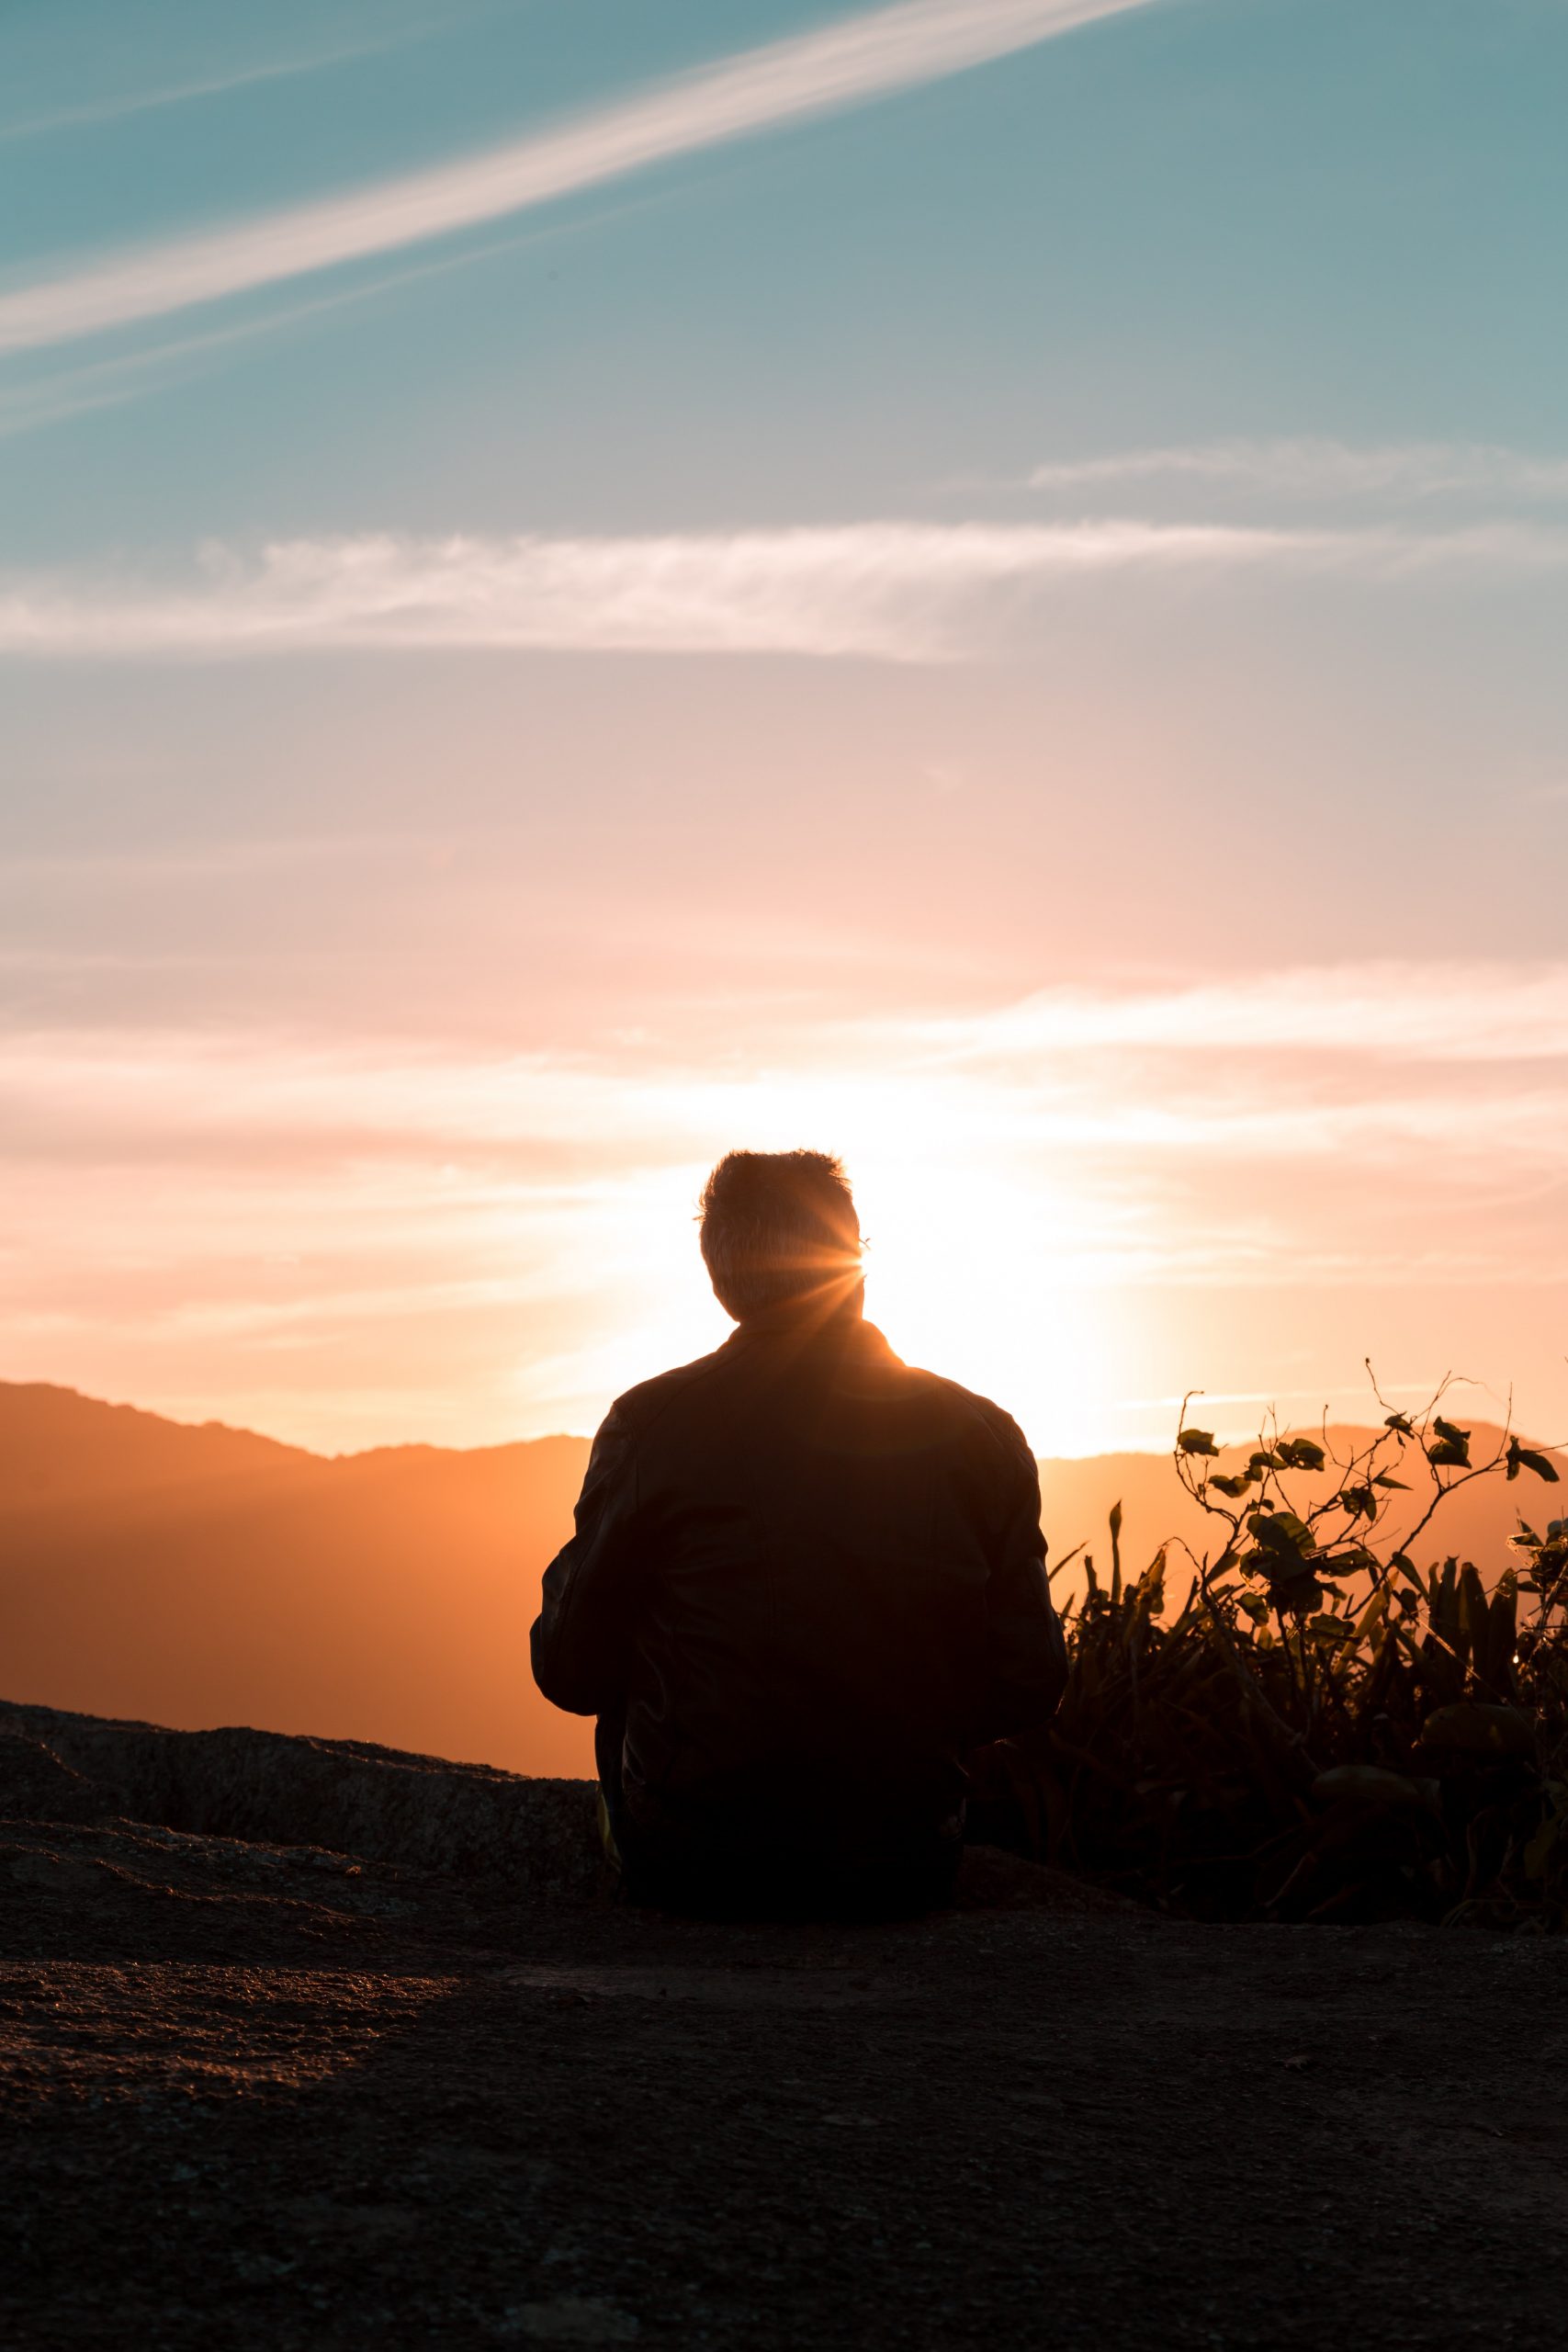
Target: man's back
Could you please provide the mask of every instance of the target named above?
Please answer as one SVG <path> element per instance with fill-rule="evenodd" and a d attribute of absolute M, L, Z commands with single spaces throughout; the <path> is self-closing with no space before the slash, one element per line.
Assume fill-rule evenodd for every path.
<path fill-rule="evenodd" d="M 856 1859 L 957 1832 L 964 1748 L 1048 1718 L 1064 1679 L 1062 1643 L 1044 1577 L 1035 1468 L 1015 1424 L 985 1399 L 900 1363 L 855 1303 L 826 1316 L 788 1306 L 750 1317 L 715 1355 L 635 1389 L 614 1408 L 596 1442 L 572 1539 L 548 1571 L 534 1642 L 535 1674 L 546 1695 L 620 1732 L 623 1815 L 633 1835 L 699 1858 Z"/>

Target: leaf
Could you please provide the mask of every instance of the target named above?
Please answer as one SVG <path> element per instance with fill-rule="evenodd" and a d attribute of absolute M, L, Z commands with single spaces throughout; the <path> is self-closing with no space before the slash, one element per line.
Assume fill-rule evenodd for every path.
<path fill-rule="evenodd" d="M 1332 1613 L 1325 1612 L 1314 1616 L 1308 1621 L 1307 1631 L 1320 1643 L 1334 1645 L 1353 1643 L 1357 1636 L 1357 1629 L 1353 1623 Z"/>
<path fill-rule="evenodd" d="M 1248 1530 L 1267 1551 L 1300 1556 L 1316 1550 L 1315 1540 L 1311 1531 L 1300 1518 L 1286 1510 L 1265 1513 L 1256 1510 L 1247 1518 Z"/>
<path fill-rule="evenodd" d="M 1372 1488 L 1370 1485 L 1347 1486 L 1333 1498 L 1335 1503 L 1354 1517 L 1375 1518 L 1378 1506 Z"/>
<path fill-rule="evenodd" d="M 1564 1820 L 1560 1783 L 1548 1783 L 1556 1800 L 1556 1809 L 1549 1812 L 1525 1848 L 1522 1859 L 1524 1873 L 1528 1880 L 1542 1882 L 1547 1878 L 1568 1825 Z"/>
<path fill-rule="evenodd" d="M 1436 1467 L 1470 1467 L 1470 1462 L 1467 1441 L 1462 1438 L 1458 1440 L 1444 1438 L 1426 1448 L 1427 1460 Z"/>
<path fill-rule="evenodd" d="M 1212 1433 L 1194 1428 L 1181 1430 L 1179 1435 L 1178 1447 L 1181 1453 L 1190 1456 L 1217 1456 L 1219 1450 L 1215 1443 Z"/>
<path fill-rule="evenodd" d="M 1365 1805 L 1431 1807 L 1430 1782 L 1425 1784 L 1406 1775 L 1375 1766 L 1351 1764 L 1332 1768 L 1319 1774 L 1312 1784 L 1311 1794 L 1315 1802 L 1327 1803 L 1349 1799 Z"/>
<path fill-rule="evenodd" d="M 1558 1469 L 1547 1455 L 1533 1450 L 1520 1448 L 1517 1453 L 1518 1464 L 1547 1483 L 1556 1484 L 1561 1482 Z"/>
<path fill-rule="evenodd" d="M 1446 1747 L 1461 1754 L 1486 1756 L 1530 1756 L 1537 1743 L 1532 1716 L 1517 1708 L 1469 1701 L 1439 1708 L 1427 1717 L 1422 1735 L 1428 1746 Z"/>
<path fill-rule="evenodd" d="M 1209 1487 L 1234 1499 L 1246 1494 L 1254 1481 L 1251 1473 L 1230 1475 L 1215 1473 L 1210 1475 L 1208 1481 Z"/>
<path fill-rule="evenodd" d="M 1402 1440 L 1415 1437 L 1415 1428 L 1409 1417 L 1404 1413 L 1394 1412 L 1386 1417 L 1383 1426 L 1399 1436 Z"/>
<path fill-rule="evenodd" d="M 1390 1594 L 1387 1586 L 1380 1586 L 1366 1607 L 1358 1623 L 1358 1638 L 1364 1642 L 1373 1634 L 1385 1617 Z"/>
<path fill-rule="evenodd" d="M 1398 1479 L 1387 1474 L 1378 1474 L 1371 1482 L 1376 1487 L 1387 1490 L 1408 1491 L 1408 1483 Z"/>
<path fill-rule="evenodd" d="M 1284 1466 L 1307 1471 L 1321 1471 L 1325 1465 L 1325 1448 L 1314 1441 L 1304 1438 L 1289 1438 L 1280 1441 L 1277 1449 Z"/>

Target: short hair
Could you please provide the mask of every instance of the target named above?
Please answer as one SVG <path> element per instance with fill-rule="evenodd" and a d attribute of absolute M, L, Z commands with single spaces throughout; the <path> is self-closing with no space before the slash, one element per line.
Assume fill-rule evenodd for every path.
<path fill-rule="evenodd" d="M 819 1292 L 825 1310 L 846 1299 L 861 1280 L 862 1238 L 852 1194 L 840 1160 L 824 1152 L 798 1149 L 773 1154 L 740 1150 L 728 1152 L 710 1173 L 701 1197 L 700 1246 L 716 1296 L 735 1319 Z"/>

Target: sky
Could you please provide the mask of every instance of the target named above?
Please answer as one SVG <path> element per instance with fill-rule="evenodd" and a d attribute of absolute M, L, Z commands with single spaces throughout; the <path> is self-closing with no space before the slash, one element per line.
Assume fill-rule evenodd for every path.
<path fill-rule="evenodd" d="M 1223 1432 L 1370 1412 L 1365 1361 L 1398 1404 L 1458 1374 L 1466 1410 L 1568 1438 L 1568 481 L 1564 0 L 910 0 L 872 10 L 741 0 L 283 0 L 254 12 L 176 0 L 12 0 L 0 44 L 0 1372 L 339 1450 L 416 1439 L 467 1445 L 594 1425 L 615 1391 L 723 1338 L 695 1250 L 695 1196 L 720 1151 L 806 1144 L 843 1153 L 870 1236 L 868 1306 L 900 1352 L 996 1395 L 1044 1454 L 1168 1444 L 1187 1389 Z"/>

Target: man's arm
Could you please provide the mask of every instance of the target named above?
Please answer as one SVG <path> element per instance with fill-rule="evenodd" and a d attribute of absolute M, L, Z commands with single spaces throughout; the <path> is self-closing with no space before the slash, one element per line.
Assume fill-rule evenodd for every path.
<path fill-rule="evenodd" d="M 999 1414 L 993 1433 L 1003 1460 L 998 1480 L 992 1566 L 987 1588 L 986 1686 L 983 1702 L 984 1723 L 976 1727 L 976 1739 L 987 1742 L 1043 1725 L 1054 1713 L 1065 1690 L 1067 1670 L 1064 1635 L 1051 1598 L 1044 1563 L 1046 1547 L 1041 1528 L 1038 1470 L 1021 1431 L 1010 1418 Z"/>
<path fill-rule="evenodd" d="M 533 1673 L 540 1690 L 556 1705 L 581 1715 L 603 1713 L 624 1702 L 629 1664 L 637 1485 L 636 1445 L 618 1407 L 615 1407 L 596 1435 L 575 1513 L 576 1532 L 544 1573 L 541 1611 L 530 1633 Z"/>

